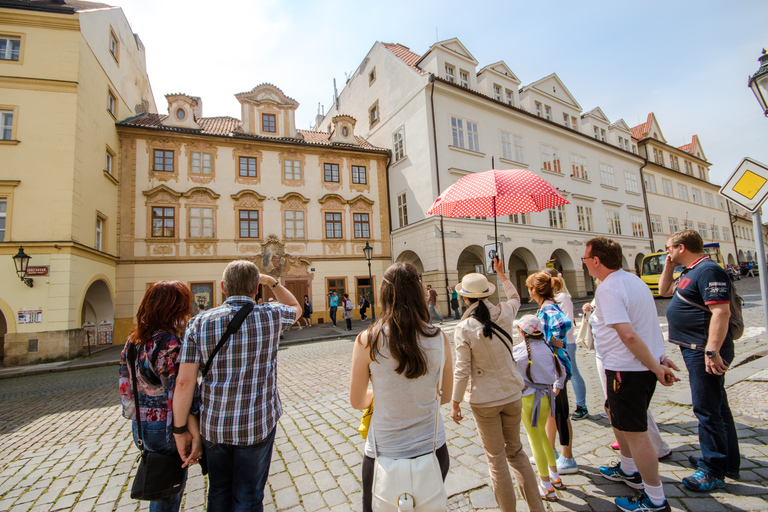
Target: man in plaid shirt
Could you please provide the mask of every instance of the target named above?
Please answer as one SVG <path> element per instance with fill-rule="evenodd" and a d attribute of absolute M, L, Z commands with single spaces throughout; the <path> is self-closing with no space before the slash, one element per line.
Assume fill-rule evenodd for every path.
<path fill-rule="evenodd" d="M 207 362 L 232 318 L 244 305 L 254 302 L 260 284 L 271 289 L 278 301 L 256 305 L 236 333 L 232 335 L 215 357 L 201 387 L 201 407 L 200 430 L 203 441 L 209 473 L 208 511 L 261 510 L 275 436 L 276 424 L 282 412 L 277 386 L 277 351 L 282 330 L 292 325 L 302 310 L 296 298 L 273 277 L 260 274 L 258 269 L 251 261 L 239 260 L 231 263 L 225 269 L 222 280 L 222 290 L 228 298 L 221 306 L 200 313 L 189 322 L 179 358 L 180 366 L 173 405 L 174 419 L 174 435 L 180 455 L 188 463 L 192 439 L 185 429 L 199 368 Z"/>

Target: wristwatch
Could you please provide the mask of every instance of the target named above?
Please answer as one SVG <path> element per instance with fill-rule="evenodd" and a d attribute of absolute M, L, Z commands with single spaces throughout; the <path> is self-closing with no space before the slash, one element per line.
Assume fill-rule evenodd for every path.
<path fill-rule="evenodd" d="M 275 280 L 277 281 L 271 286 L 271 289 L 273 289 L 280 284 L 279 280 Z"/>
<path fill-rule="evenodd" d="M 706 356 L 710 358 L 713 358 L 718 356 L 720 352 L 716 351 L 706 350 L 705 353 Z"/>
<path fill-rule="evenodd" d="M 178 427 L 174 425 L 172 427 L 172 433 L 175 434 L 180 435 L 185 433 L 188 432 L 188 428 L 186 423 L 184 426 Z"/>

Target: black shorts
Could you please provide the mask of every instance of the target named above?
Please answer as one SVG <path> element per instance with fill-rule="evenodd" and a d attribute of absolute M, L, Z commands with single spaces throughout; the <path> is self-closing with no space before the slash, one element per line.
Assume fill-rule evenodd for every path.
<path fill-rule="evenodd" d="M 563 387 L 555 398 L 555 421 L 561 446 L 568 446 L 571 442 L 568 424 L 570 411 L 567 391 L 567 387 Z"/>
<path fill-rule="evenodd" d="M 657 381 L 656 375 L 650 371 L 621 371 L 605 370 L 607 394 L 606 406 L 610 409 L 611 425 L 619 431 L 634 432 L 647 432 L 647 411 L 654 393 Z"/>

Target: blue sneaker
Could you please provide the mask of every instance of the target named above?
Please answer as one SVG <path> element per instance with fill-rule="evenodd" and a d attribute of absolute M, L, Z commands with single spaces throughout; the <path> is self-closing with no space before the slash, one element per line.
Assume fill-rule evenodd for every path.
<path fill-rule="evenodd" d="M 644 491 L 640 495 L 630 498 L 615 498 L 615 503 L 620 510 L 627 512 L 633 512 L 637 511 L 648 512 L 653 512 L 657 511 L 666 512 L 670 512 L 671 508 L 667 500 L 664 500 L 663 504 L 659 505 L 655 505 L 650 499 Z"/>
<path fill-rule="evenodd" d="M 556 466 L 557 464 L 558 473 L 562 475 L 569 474 L 574 474 L 578 472 L 578 466 L 574 458 L 566 458 L 561 455 L 557 459 Z"/>
<path fill-rule="evenodd" d="M 601 466 L 599 469 L 600 474 L 604 477 L 612 481 L 618 482 L 622 482 L 635 489 L 643 489 L 644 487 L 642 479 L 638 471 L 628 476 L 621 468 L 621 462 L 615 462 L 608 466 Z"/>
<path fill-rule="evenodd" d="M 726 484 L 723 479 L 709 475 L 701 470 L 697 470 L 693 475 L 682 479 L 682 483 L 690 490 L 698 492 L 709 492 L 716 489 L 724 488 Z"/>

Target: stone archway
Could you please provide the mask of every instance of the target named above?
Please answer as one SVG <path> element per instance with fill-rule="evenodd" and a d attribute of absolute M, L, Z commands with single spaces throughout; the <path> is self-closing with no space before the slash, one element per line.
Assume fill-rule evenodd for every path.
<path fill-rule="evenodd" d="M 564 249 L 557 249 L 550 255 L 550 261 L 554 260 L 555 267 L 562 276 L 565 282 L 566 287 L 573 296 L 577 296 L 579 292 L 576 271 L 572 258 Z"/>
<path fill-rule="evenodd" d="M 639 276 L 641 272 L 643 258 L 646 256 L 642 253 L 638 253 L 635 258 L 634 262 L 634 266 L 635 274 Z"/>
<path fill-rule="evenodd" d="M 519 247 L 514 250 L 510 256 L 508 264 L 508 276 L 512 281 L 520 294 L 523 304 L 530 298 L 525 283 L 528 275 L 540 269 L 536 258 L 530 250 L 524 247 Z"/>
<path fill-rule="evenodd" d="M 727 261 L 729 265 L 735 265 L 735 261 L 732 253 L 728 253 Z"/>
<path fill-rule="evenodd" d="M 746 261 L 742 250 L 739 250 L 738 253 L 738 262 L 740 263 Z"/>
<path fill-rule="evenodd" d="M 399 255 L 396 259 L 396 262 L 400 262 L 403 261 L 411 263 L 417 268 L 420 277 L 424 272 L 423 264 L 420 258 L 414 251 L 406 250 Z"/>
<path fill-rule="evenodd" d="M 480 270 L 480 273 L 487 273 L 487 269 L 484 268 L 483 248 L 477 245 L 472 245 L 465 248 L 458 257 L 456 266 L 458 274 L 458 281 L 461 281 L 465 275 Z"/>
<path fill-rule="evenodd" d="M 98 279 L 91 284 L 86 292 L 82 305 L 80 322 L 85 331 L 85 335 L 89 340 L 89 345 L 106 344 L 110 344 L 113 342 L 112 337 L 112 329 L 114 325 L 114 306 L 111 293 L 108 285 L 104 280 Z"/>

